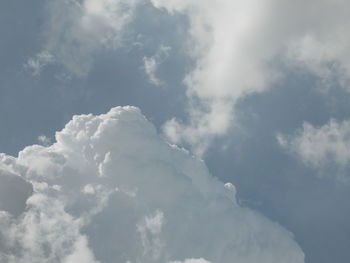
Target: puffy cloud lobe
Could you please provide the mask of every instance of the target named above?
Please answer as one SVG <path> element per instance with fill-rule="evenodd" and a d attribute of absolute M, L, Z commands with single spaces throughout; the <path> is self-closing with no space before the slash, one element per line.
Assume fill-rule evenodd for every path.
<path fill-rule="evenodd" d="M 317 169 L 321 169 L 333 164 L 342 170 L 348 167 L 350 163 L 350 120 L 339 122 L 333 119 L 330 122 L 320 127 L 316 127 L 308 123 L 304 123 L 302 128 L 293 136 L 287 136 L 279 134 L 277 137 L 279 144 L 286 149 L 295 154 L 306 164 Z M 329 175 L 341 176 L 337 178 L 343 180 L 349 180 L 342 175 L 334 171 Z"/>
<path fill-rule="evenodd" d="M 280 262 L 293 263 L 304 262 L 304 254 L 294 241 L 292 235 L 277 224 L 247 208 L 239 207 L 234 197 L 234 186 L 229 183 L 225 185 L 210 175 L 204 163 L 184 150 L 165 142 L 137 108 L 129 107 L 119 107 L 111 109 L 107 114 L 96 116 L 91 114 L 76 116 L 56 135 L 57 142 L 47 147 L 36 145 L 27 147 L 15 158 L 2 155 L 1 166 L 5 172 L 14 174 L 22 181 L 13 183 L 18 185 L 31 183 L 34 190 L 26 196 L 26 210 L 16 217 L 5 210 L 0 213 L 0 261 L 5 262 L 66 262 L 102 263 L 119 262 L 205 262 L 251 262 L 267 263 Z"/>

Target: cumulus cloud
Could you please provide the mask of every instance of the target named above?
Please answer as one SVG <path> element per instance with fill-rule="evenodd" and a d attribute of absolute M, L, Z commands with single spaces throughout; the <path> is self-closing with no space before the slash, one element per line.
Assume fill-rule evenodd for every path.
<path fill-rule="evenodd" d="M 287 136 L 279 134 L 277 138 L 280 145 L 291 152 L 296 154 L 305 164 L 318 169 L 321 169 L 331 164 L 334 164 L 342 170 L 350 166 L 350 121 L 347 120 L 340 122 L 333 119 L 329 123 L 320 127 L 316 127 L 308 123 L 304 123 L 302 128 L 293 136 Z M 329 175 L 334 176 L 339 175 L 334 171 Z"/>
<path fill-rule="evenodd" d="M 56 142 L 50 146 L 33 145 L 22 150 L 16 158 L 2 154 L 0 160 L 0 182 L 13 189 L 4 194 L 10 196 L 15 189 L 26 188 L 19 191 L 22 195 L 16 204 L 1 197 L 0 226 L 0 261 L 9 263 L 72 262 L 97 263 L 132 262 L 175 262 L 194 263 L 221 262 L 298 263 L 304 262 L 304 255 L 289 232 L 250 209 L 239 206 L 234 197 L 235 187 L 229 183 L 225 185 L 210 175 L 204 163 L 184 150 L 166 143 L 136 107 L 117 107 L 102 115 L 86 115 L 74 116 L 64 129 L 56 133 Z M 16 215 L 11 211 L 10 206 L 18 206 L 20 212 Z"/>
<path fill-rule="evenodd" d="M 264 91 L 273 85 L 284 73 L 278 63 L 284 62 L 289 66 L 302 68 L 319 77 L 323 83 L 334 85 L 348 86 L 350 73 L 350 58 L 347 51 L 350 44 L 350 36 L 346 33 L 349 22 L 349 17 L 346 11 L 349 7 L 349 2 L 341 0 L 305 1 L 270 0 L 260 1 L 249 0 L 239 1 L 152 0 L 155 7 L 167 10 L 170 14 L 179 13 L 187 15 L 189 19 L 191 40 L 189 47 L 189 54 L 194 58 L 196 65 L 194 69 L 186 75 L 185 82 L 188 88 L 189 108 L 190 121 L 185 123 L 180 120 L 172 119 L 164 127 L 165 132 L 171 140 L 177 143 L 183 142 L 191 145 L 197 153 L 202 154 L 210 144 L 211 140 L 228 132 L 235 118 L 235 106 L 237 101 L 250 94 Z"/>
<path fill-rule="evenodd" d="M 144 65 L 144 70 L 146 74 L 148 77 L 150 83 L 156 86 L 161 86 L 163 83 L 156 75 L 157 70 L 159 66 L 168 56 L 171 49 L 171 48 L 167 46 L 161 45 L 160 47 L 154 56 L 148 57 L 145 56 L 143 59 Z"/>
<path fill-rule="evenodd" d="M 134 8 L 139 1 L 137 0 L 73 0 L 65 1 L 55 0 L 48 2 L 46 7 L 47 13 L 47 28 L 45 40 L 42 51 L 33 58 L 29 59 L 28 66 L 33 69 L 34 73 L 38 74 L 44 65 L 54 61 L 61 64 L 70 72 L 76 75 L 81 76 L 87 74 L 92 66 L 95 53 L 105 48 L 113 49 L 121 45 L 123 36 L 125 32 L 125 28 L 132 19 Z"/>

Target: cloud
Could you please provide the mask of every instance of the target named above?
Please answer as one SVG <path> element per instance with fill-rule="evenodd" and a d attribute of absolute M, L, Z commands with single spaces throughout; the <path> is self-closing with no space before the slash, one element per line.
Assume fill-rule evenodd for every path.
<path fill-rule="evenodd" d="M 75 0 L 63 1 L 55 0 L 47 3 L 46 9 L 47 13 L 46 33 L 42 51 L 33 58 L 29 59 L 27 64 L 33 69 L 34 73 L 38 74 L 43 66 L 48 63 L 54 61 L 61 64 L 70 72 L 78 76 L 82 76 L 87 74 L 92 66 L 95 54 L 99 51 L 107 48 L 112 50 L 120 46 L 125 32 L 125 28 L 132 19 L 134 9 L 139 0 L 85 0 L 81 1 Z M 45 56 L 43 59 L 43 54 L 50 54 L 50 56 Z"/>
<path fill-rule="evenodd" d="M 293 136 L 278 135 L 277 138 L 279 143 L 282 147 L 295 154 L 307 165 L 318 169 L 322 169 L 332 164 L 336 165 L 339 169 L 343 170 L 349 166 L 350 162 L 350 121 L 347 120 L 340 122 L 333 119 L 328 123 L 320 127 L 316 127 L 308 123 L 304 123 L 302 128 Z M 333 170 L 333 172 L 328 176 L 339 176 L 339 174 Z M 341 177 L 340 179 L 345 180 L 346 178 Z"/>
<path fill-rule="evenodd" d="M 323 87 L 339 86 L 348 89 L 350 72 L 350 58 L 347 51 L 350 45 L 350 40 L 346 25 L 350 22 L 347 10 L 350 4 L 343 0 L 308 1 L 268 0 L 257 2 L 253 0 L 230 1 L 226 0 L 213 1 L 177 0 L 74 0 L 64 1 L 54 0 L 47 3 L 47 27 L 42 51 L 32 58 L 27 63 L 34 73 L 38 75 L 43 66 L 54 61 L 61 64 L 70 72 L 79 76 L 87 75 L 99 50 L 114 50 L 125 42 L 128 26 L 135 17 L 135 10 L 138 6 L 151 2 L 155 8 L 166 10 L 170 14 L 180 13 L 188 17 L 189 29 L 182 42 L 187 43 L 187 55 L 193 59 L 195 67 L 183 78 L 187 88 L 188 108 L 188 121 L 172 119 L 164 125 L 164 132 L 172 142 L 191 146 L 192 150 L 199 155 L 203 154 L 215 138 L 225 135 L 235 123 L 237 102 L 247 96 L 270 89 L 289 70 L 301 69 L 318 77 Z M 143 66 L 150 82 L 157 86 L 162 85 L 162 81 L 157 77 L 156 72 L 165 50 L 150 57 L 144 56 Z"/>
<path fill-rule="evenodd" d="M 31 184 L 27 182 L 17 173 L 13 169 L 12 164 L 14 161 L 14 159 L 10 157 L 0 153 L 0 211 L 5 211 L 15 216 L 19 215 L 24 211 L 25 207 L 25 203 L 27 199 L 32 193 L 33 189 Z"/>
<path fill-rule="evenodd" d="M 47 146 L 51 144 L 51 139 L 48 137 L 44 135 L 39 135 L 37 139 L 39 143 L 45 146 Z"/>
<path fill-rule="evenodd" d="M 33 76 L 37 76 L 40 75 L 41 71 L 45 66 L 54 62 L 54 57 L 48 51 L 44 50 L 39 53 L 33 58 L 29 58 L 27 62 L 24 66 L 31 71 Z"/>
<path fill-rule="evenodd" d="M 20 206 L 27 205 L 16 218 L 6 206 L 16 205 L 8 203 L 1 206 L 0 217 L 0 261 L 12 263 L 45 262 L 82 262 L 87 263 L 136 262 L 221 262 L 298 263 L 304 262 L 304 255 L 291 234 L 280 226 L 248 208 L 239 206 L 234 198 L 235 188 L 231 183 L 225 185 L 210 175 L 204 163 L 184 150 L 166 143 L 136 107 L 117 107 L 102 115 L 77 115 L 60 131 L 56 133 L 56 142 L 49 146 L 32 145 L 22 150 L 16 158 L 2 154 L 0 161 L 1 172 L 0 180 L 6 182 L 2 175 L 9 176 L 10 186 L 14 189 L 23 187 L 28 189 L 20 200 Z"/>
<path fill-rule="evenodd" d="M 145 56 L 143 59 L 144 65 L 144 70 L 146 74 L 148 77 L 150 83 L 156 86 L 161 86 L 163 83 L 156 75 L 159 66 L 168 56 L 171 49 L 171 48 L 167 46 L 161 45 L 160 47 L 154 56 L 148 57 Z"/>
<path fill-rule="evenodd" d="M 350 58 L 346 52 L 350 46 L 350 39 L 346 24 L 350 21 L 342 9 L 350 7 L 347 2 L 339 1 L 333 3 L 330 1 L 323 1 L 320 8 L 323 16 L 325 19 L 313 26 L 306 24 L 310 29 L 307 31 L 296 40 L 290 41 L 287 56 L 292 64 L 318 77 L 322 88 L 327 89 L 336 87 L 340 87 L 350 92 Z"/>
<path fill-rule="evenodd" d="M 204 259 L 200 258 L 201 259 L 187 259 L 184 261 L 173 261 L 169 263 L 210 263 L 210 262 Z"/>
<path fill-rule="evenodd" d="M 189 102 L 188 111 L 190 117 L 188 122 L 175 119 L 170 120 L 165 126 L 164 131 L 173 142 L 189 144 L 199 155 L 203 154 L 214 138 L 227 134 L 235 120 L 235 106 L 239 100 L 249 95 L 266 90 L 272 86 L 286 74 L 285 70 L 300 68 L 309 73 L 317 76 L 322 80 L 322 84 L 333 86 L 338 85 L 348 87 L 350 72 L 350 58 L 347 51 L 350 44 L 350 40 L 346 25 L 350 23 L 346 10 L 350 7 L 348 2 L 328 0 L 318 1 L 283 1 L 277 0 L 255 1 L 238 1 L 152 0 L 153 5 L 157 8 L 163 9 L 171 14 L 180 13 L 188 16 L 190 26 L 189 31 L 191 38 L 188 48 L 188 53 L 194 60 L 196 64 L 193 70 L 187 74 L 185 80 Z"/>

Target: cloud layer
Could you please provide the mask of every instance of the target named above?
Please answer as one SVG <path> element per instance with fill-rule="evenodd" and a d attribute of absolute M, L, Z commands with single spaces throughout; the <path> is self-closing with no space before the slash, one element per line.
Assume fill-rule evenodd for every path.
<path fill-rule="evenodd" d="M 83 263 L 140 262 L 248 262 L 270 263 L 277 262 L 304 263 L 304 255 L 289 232 L 250 209 L 239 206 L 235 200 L 235 190 L 232 184 L 225 185 L 210 175 L 204 163 L 182 150 L 163 141 L 154 128 L 135 107 L 118 107 L 110 110 L 107 114 L 74 116 L 62 131 L 56 133 L 56 143 L 47 147 L 36 145 L 27 147 L 19 153 L 18 158 L 2 155 L 0 161 L 0 185 L 8 189 L 6 194 L 10 196 L 12 192 L 18 191 L 23 194 L 13 203 L 2 197 L 0 217 L 0 261 L 12 263 L 45 262 Z"/>

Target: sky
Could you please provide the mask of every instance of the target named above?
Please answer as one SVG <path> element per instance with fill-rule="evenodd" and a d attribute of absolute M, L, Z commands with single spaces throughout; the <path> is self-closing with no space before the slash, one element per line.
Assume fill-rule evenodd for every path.
<path fill-rule="evenodd" d="M 349 2 L 344 0 L 301 1 L 275 0 L 217 0 L 37 0 L 33 1 L 3 0 L 0 6 L 0 261 L 12 263 L 30 262 L 125 263 L 219 263 L 232 262 L 247 263 L 300 262 L 311 263 L 348 262 L 350 258 L 350 104 L 350 65 Z"/>

